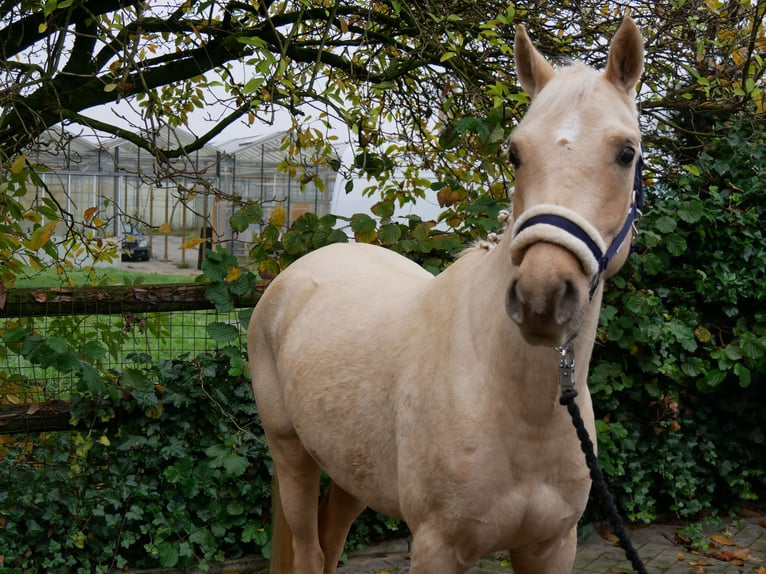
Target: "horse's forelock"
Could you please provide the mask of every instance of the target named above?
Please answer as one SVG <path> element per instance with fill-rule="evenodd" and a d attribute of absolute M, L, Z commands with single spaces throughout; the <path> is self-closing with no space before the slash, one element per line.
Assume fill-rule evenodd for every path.
<path fill-rule="evenodd" d="M 595 70 L 580 62 L 574 62 L 557 69 L 557 73 L 554 79 L 538 96 L 533 102 L 537 107 L 546 108 L 550 106 L 559 107 L 561 102 L 566 103 L 566 107 L 571 107 L 572 104 L 588 98 L 595 88 L 599 75 Z"/>

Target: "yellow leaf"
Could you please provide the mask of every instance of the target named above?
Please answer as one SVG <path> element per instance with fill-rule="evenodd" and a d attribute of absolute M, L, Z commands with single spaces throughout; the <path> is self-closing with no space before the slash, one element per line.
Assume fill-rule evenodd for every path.
<path fill-rule="evenodd" d="M 172 226 L 168 223 L 164 223 L 159 226 L 158 231 L 159 233 L 163 234 L 167 234 L 171 232 L 172 232 Z"/>
<path fill-rule="evenodd" d="M 181 249 L 191 249 L 195 248 L 207 240 L 204 238 L 197 238 L 191 239 L 186 241 L 181 244 Z"/>
<path fill-rule="evenodd" d="M 109 83 L 104 86 L 104 92 L 108 92 L 107 93 L 114 91 L 117 87 L 117 84 L 115 83 Z"/>
<path fill-rule="evenodd" d="M 57 221 L 52 221 L 34 230 L 29 240 L 24 243 L 30 249 L 34 251 L 41 249 L 50 239 L 54 232 L 57 224 Z"/>
<path fill-rule="evenodd" d="M 709 342 L 712 337 L 710 331 L 700 324 L 694 331 L 695 335 L 700 342 L 705 343 Z"/>
<path fill-rule="evenodd" d="M 21 154 L 16 158 L 12 164 L 11 169 L 12 174 L 17 175 L 23 170 L 25 162 L 25 155 Z"/>
<path fill-rule="evenodd" d="M 98 208 L 94 206 L 87 209 L 84 213 L 84 221 L 86 222 L 90 221 L 95 214 L 98 210 Z"/>
<path fill-rule="evenodd" d="M 277 227 L 281 227 L 284 225 L 286 217 L 286 212 L 284 206 L 281 204 L 277 204 L 274 208 L 269 218 L 269 223 Z"/>
<path fill-rule="evenodd" d="M 42 220 L 42 216 L 38 213 L 34 212 L 26 212 L 23 216 L 23 218 L 27 221 L 29 221 L 35 223 L 39 222 Z"/>
<path fill-rule="evenodd" d="M 720 545 L 725 546 L 737 546 L 736 542 L 724 536 L 716 534 L 710 535 L 710 540 Z"/>
<path fill-rule="evenodd" d="M 44 21 L 40 23 L 38 27 L 38 33 L 40 34 L 44 33 L 47 29 L 47 22 Z"/>
<path fill-rule="evenodd" d="M 226 277 L 226 282 L 230 282 L 234 281 L 240 277 L 242 273 L 241 269 L 237 267 L 230 269 Z"/>

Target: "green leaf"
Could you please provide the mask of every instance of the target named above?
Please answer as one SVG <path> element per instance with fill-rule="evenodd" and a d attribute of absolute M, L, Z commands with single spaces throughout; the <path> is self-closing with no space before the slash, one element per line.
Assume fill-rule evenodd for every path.
<path fill-rule="evenodd" d="M 88 341 L 82 346 L 81 350 L 83 354 L 91 360 L 96 361 L 100 360 L 107 356 L 108 352 L 107 347 L 96 341 Z"/>
<path fill-rule="evenodd" d="M 80 368 L 80 379 L 85 389 L 94 395 L 99 396 L 103 395 L 106 391 L 106 387 L 100 374 L 96 368 L 89 364 L 82 362 Z"/>
<path fill-rule="evenodd" d="M 401 227 L 397 224 L 392 223 L 381 226 L 379 232 L 379 236 L 381 244 L 388 246 L 396 243 L 401 238 L 402 234 Z"/>
<path fill-rule="evenodd" d="M 236 279 L 229 283 L 228 287 L 231 294 L 241 296 L 251 293 L 257 285 L 258 279 L 254 273 L 250 272 L 244 272 Z"/>
<path fill-rule="evenodd" d="M 210 468 L 216 468 L 223 467 L 226 472 L 231 475 L 238 476 L 244 473 L 249 464 L 247 459 L 235 453 L 229 448 L 224 445 L 217 444 L 209 447 L 205 450 L 206 455 L 210 458 L 209 462 Z"/>
<path fill-rule="evenodd" d="M 250 203 L 233 214 L 230 219 L 230 224 L 233 230 L 239 232 L 245 231 L 249 226 L 249 225 L 261 222 L 263 218 L 263 209 L 260 204 Z"/>
<path fill-rule="evenodd" d="M 120 385 L 127 390 L 140 389 L 146 389 L 152 387 L 152 382 L 143 371 L 135 368 L 128 367 L 124 369 L 119 378 Z"/>
<path fill-rule="evenodd" d="M 305 253 L 306 249 L 306 244 L 303 235 L 294 229 L 291 229 L 282 236 L 282 245 L 285 252 L 291 255 L 299 255 Z"/>
<path fill-rule="evenodd" d="M 233 341 L 238 337 L 239 329 L 233 325 L 221 322 L 212 322 L 207 325 L 207 333 L 213 340 L 219 343 L 225 343 Z"/>
<path fill-rule="evenodd" d="M 385 200 L 379 202 L 375 204 L 370 208 L 371 212 L 377 216 L 382 219 L 390 219 L 394 215 L 395 209 L 394 202 L 391 200 Z"/>
<path fill-rule="evenodd" d="M 424 243 L 429 239 L 431 231 L 431 227 L 426 223 L 418 223 L 412 231 L 412 236 L 419 242 Z"/>
<path fill-rule="evenodd" d="M 676 220 L 668 216 L 660 216 L 655 222 L 655 228 L 659 231 L 664 234 L 669 233 L 675 230 L 677 226 Z"/>
<path fill-rule="evenodd" d="M 292 229 L 301 232 L 314 232 L 319 226 L 320 220 L 314 213 L 308 212 L 299 217 L 292 225 Z"/>
<path fill-rule="evenodd" d="M 234 309 L 233 301 L 227 284 L 223 282 L 218 282 L 207 287 L 205 291 L 205 297 L 215 305 L 217 312 L 228 312 Z"/>
<path fill-rule="evenodd" d="M 665 242 L 666 247 L 669 253 L 675 256 L 680 256 L 685 252 L 687 248 L 687 244 L 685 239 L 681 235 L 677 234 L 667 235 Z"/>
<path fill-rule="evenodd" d="M 328 243 L 347 243 L 349 240 L 347 234 L 343 230 L 339 229 L 334 229 L 336 230 L 331 231 L 327 238 Z"/>
<path fill-rule="evenodd" d="M 163 567 L 169 568 L 174 567 L 178 564 L 179 558 L 179 554 L 177 545 L 166 541 L 162 541 L 157 546 L 158 555 L 160 563 Z"/>
<path fill-rule="evenodd" d="M 739 383 L 741 387 L 746 388 L 750 386 L 751 382 L 751 371 L 745 365 L 741 363 L 737 363 L 734 367 L 734 372 L 739 378 Z"/>
<path fill-rule="evenodd" d="M 704 204 L 700 201 L 695 199 L 686 202 L 679 207 L 678 214 L 679 218 L 688 223 L 696 223 L 704 216 L 705 210 Z"/>
<path fill-rule="evenodd" d="M 360 213 L 352 215 L 351 222 L 351 227 L 357 241 L 362 242 L 372 242 L 376 237 L 376 222 L 373 218 L 366 214 Z"/>

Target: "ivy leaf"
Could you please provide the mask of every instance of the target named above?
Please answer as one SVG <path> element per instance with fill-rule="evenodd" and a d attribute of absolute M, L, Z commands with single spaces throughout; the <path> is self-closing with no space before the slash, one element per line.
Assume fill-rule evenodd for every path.
<path fill-rule="evenodd" d="M 174 567 L 178 564 L 179 558 L 179 553 L 176 545 L 166 541 L 164 541 L 157 544 L 158 556 L 161 566 L 168 568 Z"/>
<path fill-rule="evenodd" d="M 210 458 L 209 465 L 212 468 L 218 468 L 223 467 L 227 474 L 235 476 L 239 476 L 243 474 L 247 468 L 249 463 L 246 458 L 237 454 L 223 444 L 217 444 L 209 447 L 205 450 L 206 455 Z"/>
<path fill-rule="evenodd" d="M 751 370 L 741 363 L 737 363 L 734 367 L 734 372 L 739 378 L 739 383 L 741 387 L 746 388 L 750 386 L 751 382 Z"/>

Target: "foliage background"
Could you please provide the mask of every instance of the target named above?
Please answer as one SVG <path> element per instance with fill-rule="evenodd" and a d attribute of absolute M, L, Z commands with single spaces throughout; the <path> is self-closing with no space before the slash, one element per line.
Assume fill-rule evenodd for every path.
<path fill-rule="evenodd" d="M 600 458 L 619 502 L 632 520 L 694 519 L 704 513 L 728 512 L 765 494 L 766 442 L 761 424 L 766 360 L 764 209 L 764 0 L 612 3 L 380 2 L 163 3 L 158 9 L 142 2 L 49 1 L 4 4 L 0 18 L 0 46 L 2 50 L 0 226 L 0 295 L 26 264 L 42 266 L 46 256 L 55 257 L 51 221 L 68 220 L 72 236 L 85 236 L 106 221 L 72 222 L 45 189 L 27 155 L 44 129 L 74 122 L 127 138 L 157 155 L 157 182 L 173 175 L 167 160 L 188 154 L 234 122 L 272 121 L 279 109 L 286 112 L 298 137 L 288 146 L 284 169 L 312 177 L 312 166 L 290 163 L 297 146 L 314 151 L 315 164 L 332 161 L 331 127 L 338 121 L 357 147 L 355 172 L 380 180 L 375 216 L 361 213 L 345 221 L 357 241 L 384 244 L 438 273 L 468 241 L 483 239 L 500 228 L 496 218 L 514 178 L 502 155 L 502 144 L 526 106 L 512 72 L 512 33 L 521 22 L 548 56 L 574 56 L 600 67 L 604 65 L 606 39 L 628 8 L 646 34 L 647 68 L 639 96 L 647 166 L 647 204 L 637 252 L 608 286 L 590 381 L 597 410 Z M 243 381 L 242 357 L 232 352 L 205 358 L 181 358 L 154 365 L 142 362 L 123 373 L 99 373 L 92 358 L 57 340 L 50 343 L 82 377 L 74 405 L 99 408 L 92 432 L 51 435 L 4 446 L 0 515 L 2 564 L 25 571 L 70 571 L 81 565 L 183 565 L 268 548 L 268 467 L 253 406 Z M 222 290 L 250 286 L 249 270 L 272 276 L 306 252 L 346 236 L 334 232 L 338 218 L 304 215 L 288 230 L 274 214 L 252 244 L 251 261 L 241 263 L 221 252 L 213 259 L 227 267 L 210 271 L 211 295 L 225 307 Z M 167 125 L 190 127 L 195 109 L 205 110 L 222 103 L 211 127 L 191 147 L 158 149 L 156 135 Z M 423 194 L 436 194 L 444 204 L 448 231 L 435 231 L 431 222 L 395 217 L 400 205 Z M 88 115 L 89 106 L 124 101 L 139 114 L 130 129 Z M 245 204 L 231 224 L 244 228 L 262 212 Z M 359 531 L 383 532 L 396 525 L 372 516 Z M 412 165 L 402 186 L 385 184 L 394 168 Z M 121 428 L 110 427 L 119 412 L 132 414 Z M 417 167 L 432 169 L 437 181 L 427 183 Z M 24 343 L 4 338 L 10 352 Z"/>

